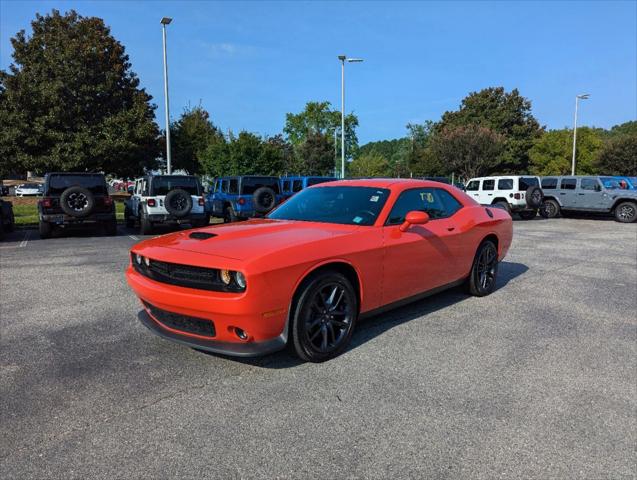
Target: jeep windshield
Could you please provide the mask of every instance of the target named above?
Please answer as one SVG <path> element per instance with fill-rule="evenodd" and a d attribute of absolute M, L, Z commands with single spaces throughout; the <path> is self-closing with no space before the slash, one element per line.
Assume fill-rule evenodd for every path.
<path fill-rule="evenodd" d="M 373 225 L 381 211 L 389 195 L 389 190 L 380 188 L 341 186 L 337 187 L 315 187 L 303 190 L 292 197 L 269 215 L 268 218 L 282 220 L 291 220 L 366 226 Z"/>
<path fill-rule="evenodd" d="M 107 195 L 107 189 L 103 175 L 99 174 L 92 175 L 54 174 L 49 177 L 48 184 L 48 196 L 54 196 L 61 195 L 63 191 L 72 186 L 79 186 L 87 189 L 95 195 Z"/>
<path fill-rule="evenodd" d="M 151 196 L 165 196 L 171 191 L 177 189 L 183 189 L 191 195 L 197 196 L 201 195 L 201 187 L 197 178 L 189 176 L 157 176 L 152 179 L 152 189 Z"/>
<path fill-rule="evenodd" d="M 241 182 L 241 195 L 252 195 L 258 188 L 265 187 L 271 188 L 276 194 L 280 193 L 279 183 L 279 179 L 275 177 L 244 177 Z"/>

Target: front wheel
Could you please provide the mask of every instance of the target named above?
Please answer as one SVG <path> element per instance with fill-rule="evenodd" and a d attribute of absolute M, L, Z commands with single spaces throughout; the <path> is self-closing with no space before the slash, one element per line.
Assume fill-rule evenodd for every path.
<path fill-rule="evenodd" d="M 228 205 L 224 209 L 223 217 L 224 223 L 230 223 L 238 221 L 238 218 L 234 211 L 232 207 Z"/>
<path fill-rule="evenodd" d="M 633 202 L 627 201 L 618 204 L 615 208 L 614 213 L 616 220 L 623 223 L 634 223 L 637 219 L 637 205 Z"/>
<path fill-rule="evenodd" d="M 131 216 L 130 211 L 126 207 L 124 214 L 125 220 L 125 224 L 127 228 L 133 228 L 135 225 L 135 221 L 134 217 Z"/>
<path fill-rule="evenodd" d="M 291 343 L 296 353 L 302 360 L 312 362 L 322 362 L 337 356 L 345 350 L 352 336 L 358 314 L 358 306 L 356 293 L 348 279 L 340 273 L 333 271 L 327 271 L 316 275 L 307 280 L 301 288 L 300 295 L 296 303 L 291 328 Z"/>
<path fill-rule="evenodd" d="M 105 222 L 104 227 L 104 228 L 106 235 L 111 236 L 115 236 L 117 233 L 117 221 L 115 219 Z"/>
<path fill-rule="evenodd" d="M 52 235 L 52 227 L 51 223 L 41 220 L 40 219 L 39 226 L 39 234 L 41 239 L 47 239 L 51 237 Z"/>
<path fill-rule="evenodd" d="M 487 240 L 481 244 L 475 256 L 468 282 L 468 290 L 471 295 L 482 297 L 490 294 L 495 290 L 498 268 L 498 253 L 496 245 L 491 241 Z"/>

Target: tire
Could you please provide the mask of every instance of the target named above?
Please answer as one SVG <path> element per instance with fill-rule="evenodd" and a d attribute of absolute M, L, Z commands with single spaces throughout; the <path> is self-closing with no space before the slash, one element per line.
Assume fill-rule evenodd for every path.
<path fill-rule="evenodd" d="M 9 215 L 9 220 L 8 224 L 4 226 L 4 231 L 7 232 L 13 232 L 15 228 L 15 219 L 14 214 L 12 209 L 11 208 Z"/>
<path fill-rule="evenodd" d="M 107 236 L 113 236 L 117 235 L 117 223 L 116 219 L 114 219 L 107 222 L 105 222 L 104 227 Z"/>
<path fill-rule="evenodd" d="M 152 233 L 152 229 L 153 227 L 152 223 L 144 212 L 140 212 L 140 234 L 143 235 L 148 235 Z"/>
<path fill-rule="evenodd" d="M 555 200 L 551 199 L 544 199 L 540 208 L 539 212 L 542 217 L 546 219 L 552 218 L 556 218 L 561 212 L 560 211 L 561 209 L 559 204 Z"/>
<path fill-rule="evenodd" d="M 95 198 L 91 191 L 85 188 L 77 186 L 72 186 L 63 191 L 60 197 L 60 208 L 67 214 L 74 217 L 80 218 L 88 216 L 92 211 L 95 205 Z"/>
<path fill-rule="evenodd" d="M 503 201 L 499 200 L 501 201 L 497 201 L 492 204 L 493 207 L 502 209 L 503 210 L 507 211 L 507 213 L 511 214 L 511 210 L 510 206 L 507 201 Z"/>
<path fill-rule="evenodd" d="M 531 186 L 526 190 L 525 195 L 527 206 L 532 209 L 538 209 L 542 205 L 543 197 L 543 193 L 540 187 L 536 186 Z"/>
<path fill-rule="evenodd" d="M 475 256 L 469 278 L 467 283 L 468 291 L 471 295 L 482 297 L 490 294 L 495 290 L 497 278 L 498 266 L 498 253 L 495 244 L 491 241 L 487 240 L 480 245 Z"/>
<path fill-rule="evenodd" d="M 230 205 L 227 205 L 224 209 L 223 217 L 224 223 L 232 223 L 238 221 L 239 219 Z"/>
<path fill-rule="evenodd" d="M 194 221 L 192 226 L 196 228 L 201 228 L 209 225 L 210 223 L 210 215 L 206 214 L 203 220 Z"/>
<path fill-rule="evenodd" d="M 623 201 L 616 206 L 614 210 L 615 219 L 619 222 L 624 223 L 632 223 L 637 221 L 637 203 L 629 201 Z"/>
<path fill-rule="evenodd" d="M 184 218 L 190 213 L 193 203 L 190 193 L 182 189 L 177 189 L 169 191 L 164 200 L 164 205 L 167 211 L 176 218 Z"/>
<path fill-rule="evenodd" d="M 263 214 L 267 213 L 271 210 L 276 206 L 276 194 L 274 190 L 268 187 L 261 187 L 256 189 L 253 195 L 253 201 L 255 212 Z"/>
<path fill-rule="evenodd" d="M 135 224 L 135 218 L 130 215 L 130 212 L 128 208 L 125 208 L 124 216 L 125 218 L 125 224 L 127 228 L 134 228 Z"/>
<path fill-rule="evenodd" d="M 531 211 L 522 211 L 518 212 L 521 219 L 526 220 L 530 220 L 534 219 L 537 215 L 537 210 L 533 210 Z"/>
<path fill-rule="evenodd" d="M 340 273 L 328 270 L 309 277 L 299 288 L 298 300 L 294 305 L 290 335 L 291 345 L 295 352 L 302 360 L 310 362 L 322 362 L 338 356 L 347 348 L 354 330 L 358 314 L 358 305 L 356 293 L 348 279 Z"/>
<path fill-rule="evenodd" d="M 52 225 L 48 222 L 40 220 L 39 223 L 39 234 L 41 239 L 47 239 L 51 237 L 52 235 L 52 229 L 53 231 Z"/>

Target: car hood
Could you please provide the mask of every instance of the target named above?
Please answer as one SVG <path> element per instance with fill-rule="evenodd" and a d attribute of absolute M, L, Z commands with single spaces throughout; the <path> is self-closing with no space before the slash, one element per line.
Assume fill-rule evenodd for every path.
<path fill-rule="evenodd" d="M 355 226 L 310 222 L 279 220 L 259 219 L 194 229 L 170 234 L 142 242 L 139 247 L 160 247 L 239 260 L 245 260 L 259 256 L 264 256 L 275 251 L 352 233 L 361 227 Z"/>

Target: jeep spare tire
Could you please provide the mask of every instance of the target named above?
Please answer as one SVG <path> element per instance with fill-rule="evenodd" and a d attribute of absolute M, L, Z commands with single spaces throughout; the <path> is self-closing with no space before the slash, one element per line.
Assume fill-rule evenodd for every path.
<path fill-rule="evenodd" d="M 540 187 L 536 186 L 530 186 L 526 191 L 526 202 L 529 208 L 534 209 L 538 209 L 542 205 L 543 199 L 543 193 Z"/>
<path fill-rule="evenodd" d="M 254 192 L 253 197 L 253 202 L 255 211 L 259 213 L 267 213 L 275 207 L 276 203 L 276 194 L 274 190 L 268 187 L 260 187 Z"/>
<path fill-rule="evenodd" d="M 165 198 L 164 203 L 166 210 L 175 217 L 180 218 L 187 216 L 191 211 L 193 204 L 191 195 L 186 191 L 182 189 L 176 189 L 169 192 L 168 193 Z"/>
<path fill-rule="evenodd" d="M 72 186 L 63 191 L 60 197 L 60 207 L 68 215 L 79 218 L 88 216 L 94 208 L 95 204 L 95 198 L 91 191 L 85 188 L 78 186 Z"/>

